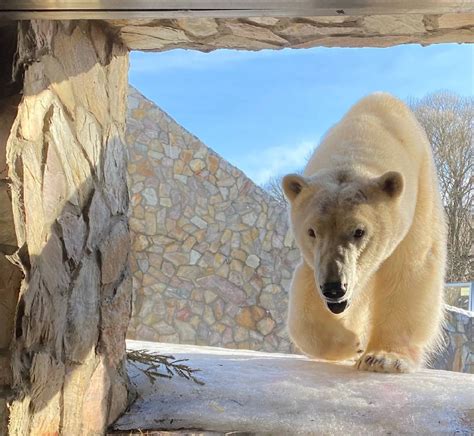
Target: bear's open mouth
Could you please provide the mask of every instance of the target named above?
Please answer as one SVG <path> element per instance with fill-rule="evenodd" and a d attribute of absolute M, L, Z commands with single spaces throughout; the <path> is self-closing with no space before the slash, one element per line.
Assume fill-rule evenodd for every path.
<path fill-rule="evenodd" d="M 327 306 L 330 311 L 335 314 L 339 314 L 343 312 L 348 306 L 348 300 L 343 300 L 345 301 L 338 302 L 334 302 L 326 301 Z"/>

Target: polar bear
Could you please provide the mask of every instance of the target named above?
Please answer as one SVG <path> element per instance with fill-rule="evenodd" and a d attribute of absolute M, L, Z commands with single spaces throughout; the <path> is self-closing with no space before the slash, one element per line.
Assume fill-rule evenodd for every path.
<path fill-rule="evenodd" d="M 357 359 L 356 367 L 361 370 L 380 372 L 410 372 L 421 366 L 440 343 L 440 332 L 443 319 L 443 288 L 446 257 L 446 226 L 434 162 L 429 142 L 423 129 L 404 103 L 387 93 L 375 93 L 362 99 L 327 133 L 309 161 L 302 176 L 291 173 L 283 178 L 282 186 L 290 207 L 290 224 L 303 259 L 294 272 L 289 300 L 288 330 L 293 341 L 306 355 L 327 360 Z"/>

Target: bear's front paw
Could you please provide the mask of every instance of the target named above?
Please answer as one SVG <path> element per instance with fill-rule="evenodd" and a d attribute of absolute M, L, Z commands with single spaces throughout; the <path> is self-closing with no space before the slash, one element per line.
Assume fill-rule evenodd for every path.
<path fill-rule="evenodd" d="M 417 369 L 417 364 L 407 356 L 398 353 L 381 351 L 373 351 L 371 352 L 367 352 L 359 358 L 356 364 L 356 368 L 360 370 L 375 372 L 392 373 L 405 373 L 412 372 Z"/>

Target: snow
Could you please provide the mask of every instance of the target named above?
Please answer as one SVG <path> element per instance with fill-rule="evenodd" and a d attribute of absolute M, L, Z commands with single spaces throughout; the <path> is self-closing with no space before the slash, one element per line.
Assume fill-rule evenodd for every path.
<path fill-rule="evenodd" d="M 283 434 L 306 434 L 310 433 L 338 435 L 357 434 L 399 434 L 468 433 L 474 429 L 474 375 L 426 369 L 413 374 L 383 374 L 358 372 L 348 363 L 342 364 L 314 361 L 302 356 L 184 345 L 128 341 L 128 349 L 145 349 L 163 354 L 171 354 L 178 359 L 187 358 L 189 367 L 202 370 L 195 375 L 206 384 L 202 386 L 175 375 L 172 379 L 158 379 L 153 385 L 141 371 L 129 365 L 129 374 L 137 389 L 138 399 L 114 425 L 113 430 L 195 430 L 221 432 L 237 431 L 241 432 Z"/>

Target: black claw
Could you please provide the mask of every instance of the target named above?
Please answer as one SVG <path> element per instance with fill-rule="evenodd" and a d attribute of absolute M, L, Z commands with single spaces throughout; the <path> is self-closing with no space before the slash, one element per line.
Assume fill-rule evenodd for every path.
<path fill-rule="evenodd" d="M 369 356 L 365 359 L 365 363 L 369 364 L 370 365 L 371 365 L 374 358 L 373 356 Z"/>

